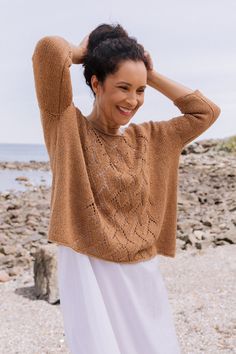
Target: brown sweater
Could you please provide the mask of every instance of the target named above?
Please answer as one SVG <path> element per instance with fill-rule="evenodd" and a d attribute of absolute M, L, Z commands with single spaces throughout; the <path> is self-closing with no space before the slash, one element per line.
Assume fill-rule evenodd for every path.
<path fill-rule="evenodd" d="M 166 121 L 146 121 L 140 124 L 130 123 L 120 136 L 102 132 L 93 126 L 73 102 L 70 69 L 72 62 L 72 52 L 69 42 L 59 36 L 47 36 L 40 39 L 36 45 L 32 58 L 36 92 L 46 147 L 49 155 L 52 174 L 51 209 L 48 236 L 48 241 L 67 246 L 78 252 L 113 262 L 132 263 L 147 260 L 158 254 L 174 257 L 176 253 L 177 201 L 179 160 L 183 147 L 207 130 L 217 119 L 222 110 L 198 90 L 178 98 L 173 102 L 183 114 Z"/>

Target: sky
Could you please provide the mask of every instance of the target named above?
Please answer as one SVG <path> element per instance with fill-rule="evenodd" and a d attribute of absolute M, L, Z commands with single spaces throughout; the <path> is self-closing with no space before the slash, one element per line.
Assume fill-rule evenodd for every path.
<path fill-rule="evenodd" d="M 59 35 L 76 45 L 97 26 L 102 23 L 119 23 L 149 51 L 153 60 L 155 70 L 169 78 L 194 90 L 198 89 L 221 108 L 221 114 L 217 121 L 194 141 L 213 138 L 225 138 L 236 134 L 236 48 L 235 43 L 236 23 L 235 19 L 236 5 L 235 0 L 199 0 L 195 1 L 187 0 L 167 0 L 163 1 L 153 0 L 140 1 L 136 0 L 123 0 L 77 1 L 43 0 L 39 1 L 21 0 L 10 1 L 6 0 L 0 0 L 1 7 L 0 18 L 0 42 L 1 48 L 0 71 L 0 125 L 0 143 L 31 143 L 44 144 L 43 134 L 35 91 L 32 64 L 32 55 L 37 41 L 42 37 L 48 35 Z M 171 100 L 156 90 L 148 86 L 145 92 L 145 103 L 131 120 L 136 123 L 152 120 L 167 120 L 182 114 Z M 91 112 L 93 100 L 92 94 L 83 77 L 82 66 L 73 64 L 70 69 L 72 81 L 74 103 L 87 115 Z"/>

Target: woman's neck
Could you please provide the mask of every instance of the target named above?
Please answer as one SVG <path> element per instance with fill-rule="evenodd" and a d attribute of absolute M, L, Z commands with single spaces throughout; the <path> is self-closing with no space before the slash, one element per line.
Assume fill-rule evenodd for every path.
<path fill-rule="evenodd" d="M 121 131 L 120 126 L 116 127 L 112 127 L 110 126 L 100 118 L 92 112 L 90 115 L 86 116 L 86 118 L 94 127 L 103 132 L 109 134 L 117 135 L 121 135 L 122 133 L 122 129 Z"/>

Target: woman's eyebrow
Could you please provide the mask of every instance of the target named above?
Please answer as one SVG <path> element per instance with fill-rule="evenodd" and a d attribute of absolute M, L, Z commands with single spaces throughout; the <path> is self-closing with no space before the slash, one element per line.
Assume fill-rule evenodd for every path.
<path fill-rule="evenodd" d="M 124 81 L 119 81 L 121 82 L 117 82 L 117 84 L 125 84 L 129 86 L 131 86 L 133 85 L 129 83 Z M 143 85 L 139 87 L 146 88 L 146 85 Z"/>

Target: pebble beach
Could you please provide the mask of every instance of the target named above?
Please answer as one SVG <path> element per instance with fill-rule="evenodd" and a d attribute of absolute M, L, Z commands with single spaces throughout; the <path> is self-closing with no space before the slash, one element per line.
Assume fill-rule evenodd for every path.
<path fill-rule="evenodd" d="M 160 256 L 160 266 L 168 292 L 181 349 L 183 354 L 214 353 L 236 353 L 236 281 L 235 247 L 236 241 L 236 154 L 227 149 L 223 142 L 211 139 L 191 144 L 184 149 L 181 155 L 179 169 L 178 219 L 177 232 L 177 250 L 175 258 Z M 51 186 L 42 181 L 35 185 L 25 171 L 40 171 L 45 174 L 50 174 L 49 162 L 32 161 L 26 162 L 1 161 L 0 171 L 15 171 L 15 179 L 23 186 L 22 190 L 8 190 L 0 191 L 0 305 L 0 354 L 21 353 L 30 354 L 69 353 L 64 336 L 60 304 L 50 304 L 46 301 L 38 299 L 35 294 L 33 272 L 34 257 L 37 247 L 47 243 L 47 233 L 50 209 Z"/>

